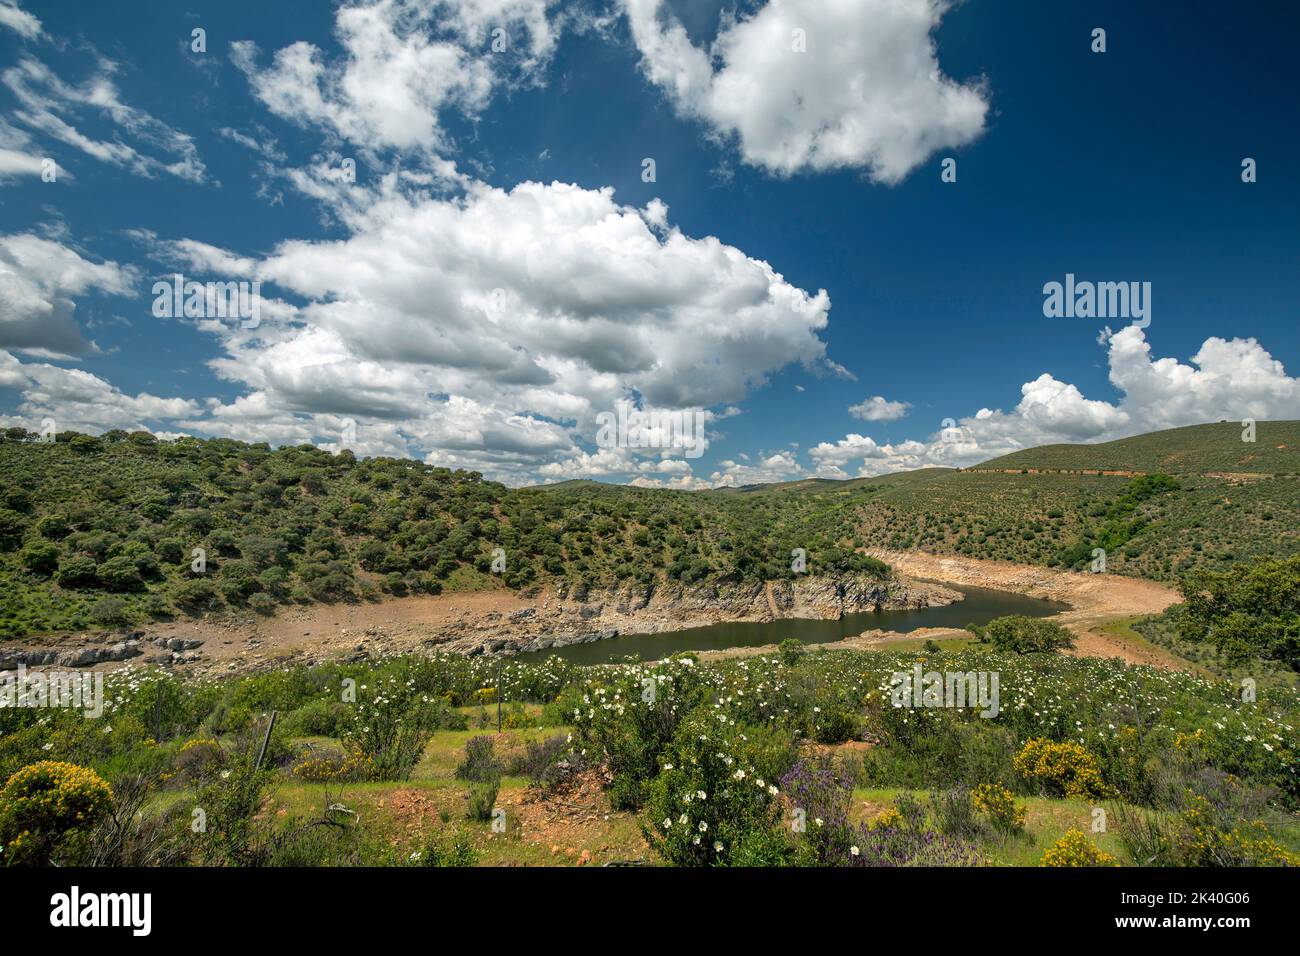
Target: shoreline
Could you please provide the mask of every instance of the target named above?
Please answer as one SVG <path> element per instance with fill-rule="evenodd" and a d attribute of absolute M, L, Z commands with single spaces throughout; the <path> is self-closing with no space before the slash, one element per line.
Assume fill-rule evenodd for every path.
<path fill-rule="evenodd" d="M 547 588 L 528 594 L 503 590 L 461 592 L 357 604 L 313 605 L 291 608 L 276 616 L 182 620 L 114 634 L 65 636 L 27 646 L 52 658 L 37 664 L 49 666 L 100 647 L 111 659 L 81 665 L 109 671 L 133 664 L 161 664 L 190 676 L 211 676 L 323 661 L 433 651 L 478 655 L 513 655 L 628 635 L 661 634 L 714 624 L 829 619 L 866 610 L 942 606 L 963 599 L 953 586 L 979 587 L 1061 602 L 1069 607 L 1050 617 L 1075 632 L 1078 656 L 1118 657 L 1126 661 L 1184 670 L 1191 665 L 1158 647 L 1132 642 L 1102 629 L 1118 620 L 1158 613 L 1180 598 L 1174 588 L 1141 579 L 1071 572 L 1023 564 L 935 555 L 923 552 L 871 549 L 867 553 L 890 564 L 895 574 L 887 583 L 858 577 L 804 579 L 756 584 L 603 589 L 578 596 Z M 966 632 L 956 628 L 922 627 L 906 633 L 875 629 L 817 645 L 828 649 L 872 649 L 902 638 L 954 637 Z M 737 656 L 760 652 L 760 648 L 740 647 L 701 652 L 708 655 Z"/>

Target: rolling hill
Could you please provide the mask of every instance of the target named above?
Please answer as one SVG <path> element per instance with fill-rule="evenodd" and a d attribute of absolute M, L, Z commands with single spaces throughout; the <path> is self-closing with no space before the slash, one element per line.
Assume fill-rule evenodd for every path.
<path fill-rule="evenodd" d="M 489 588 L 527 589 L 545 584 L 567 589 L 772 580 L 791 576 L 791 551 L 804 548 L 810 573 L 886 575 L 889 571 L 863 554 L 869 548 L 909 549 L 1071 568 L 1083 568 L 1097 546 L 1107 550 L 1107 571 L 1170 581 L 1195 568 L 1222 570 L 1255 558 L 1300 554 L 1300 481 L 1292 448 L 1300 445 L 1296 422 L 1261 423 L 1256 444 L 1241 449 L 1239 426 L 1213 425 L 1177 429 L 1095 446 L 1052 446 L 1020 452 L 966 471 L 936 468 L 841 481 L 815 479 L 698 493 L 581 481 L 514 490 L 471 473 L 400 459 L 357 459 L 307 446 L 274 448 L 222 439 L 160 440 L 147 433 L 59 434 L 53 443 L 15 429 L 0 436 L 0 637 L 141 623 L 155 618 L 246 609 L 269 614 L 286 605 Z M 507 555 L 503 574 L 492 568 L 497 547 Z"/>
<path fill-rule="evenodd" d="M 1071 471 L 1094 470 L 1176 474 L 1238 473 L 1300 476 L 1300 421 L 1257 422 L 1254 442 L 1243 441 L 1243 428 L 1239 422 L 1224 422 L 1181 427 L 1098 444 L 1053 444 L 1020 451 L 985 462 L 968 470 L 981 471 L 1033 469 Z"/>

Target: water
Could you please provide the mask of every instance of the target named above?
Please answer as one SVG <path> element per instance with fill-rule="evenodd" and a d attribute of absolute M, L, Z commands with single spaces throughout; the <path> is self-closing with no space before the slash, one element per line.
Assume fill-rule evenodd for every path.
<path fill-rule="evenodd" d="M 949 586 L 964 594 L 966 599 L 946 606 L 848 614 L 839 620 L 787 619 L 769 622 L 730 622 L 655 634 L 632 634 L 537 652 L 546 655 L 554 654 L 578 664 L 588 665 L 616 661 L 626 655 L 638 654 L 643 660 L 657 660 L 682 651 L 699 651 L 774 644 L 793 636 L 806 644 L 833 642 L 875 628 L 907 633 L 922 627 L 964 627 L 967 623 L 983 624 L 997 617 L 1014 614 L 1036 617 L 1048 616 L 1067 609 L 1068 605 L 999 590 Z"/>

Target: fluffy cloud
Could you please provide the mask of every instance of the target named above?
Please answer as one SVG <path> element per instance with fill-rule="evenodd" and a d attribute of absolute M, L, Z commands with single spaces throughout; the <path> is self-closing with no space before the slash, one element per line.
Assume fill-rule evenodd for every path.
<path fill-rule="evenodd" d="M 28 233 L 0 236 L 0 348 L 11 348 L 49 357 L 71 356 L 89 351 L 94 347 L 84 340 L 74 316 L 75 305 L 71 298 L 93 289 L 116 295 L 130 295 L 134 271 L 115 262 L 95 263 L 87 260 L 74 250 L 57 242 Z"/>
<path fill-rule="evenodd" d="M 760 455 L 756 463 L 750 463 L 745 456 L 740 462 L 730 459 L 720 462 L 717 470 L 710 475 L 709 487 L 739 487 L 752 484 L 786 481 L 806 476 L 806 471 L 798 462 L 793 451 L 780 451 Z"/>
<path fill-rule="evenodd" d="M 71 430 L 95 434 L 113 428 L 146 429 L 153 423 L 173 421 L 199 411 L 196 402 L 178 398 L 161 398 L 144 392 L 131 397 L 97 376 L 80 369 L 67 369 L 45 363 L 22 363 L 10 353 L 0 350 L 0 385 L 20 389 L 23 397 L 16 417 L 0 416 L 3 427 L 20 426 L 37 432 L 45 419 L 53 419 L 58 431 Z"/>
<path fill-rule="evenodd" d="M 888 421 L 900 419 L 906 416 L 908 409 L 911 407 L 909 403 L 897 401 L 889 401 L 880 396 L 874 396 L 861 403 L 849 407 L 848 411 L 852 416 L 867 421 Z"/>
<path fill-rule="evenodd" d="M 1085 397 L 1077 387 L 1045 373 L 1021 386 L 1021 401 L 1009 412 L 984 408 L 962 420 L 946 420 L 940 430 L 924 439 L 879 445 L 869 437 L 852 434 L 836 442 L 823 442 L 808 451 L 816 474 L 828 477 L 868 476 L 928 466 L 964 467 L 1027 447 L 1056 442 L 1100 442 L 1161 429 L 1225 419 L 1300 419 L 1300 378 L 1288 376 L 1284 367 L 1253 339 L 1209 338 L 1186 365 L 1174 358 L 1153 359 L 1143 329 L 1131 325 L 1108 337 L 1109 381 L 1124 394 L 1117 404 Z M 859 462 L 852 472 L 846 467 Z"/>
<path fill-rule="evenodd" d="M 600 413 L 628 400 L 645 410 L 722 408 L 708 418 L 725 417 L 773 372 L 795 361 L 813 369 L 827 361 L 819 333 L 826 325 L 830 298 L 793 287 L 769 265 L 711 237 L 689 238 L 669 222 L 667 207 L 656 201 L 640 209 L 616 203 L 612 190 L 527 182 L 507 191 L 475 182 L 451 198 L 434 198 L 391 177 L 362 204 L 343 210 L 349 238 L 334 241 L 282 243 L 263 259 L 248 259 L 194 240 L 167 242 L 141 233 L 156 254 L 197 267 L 257 279 L 302 301 L 250 330 L 215 319 L 199 326 L 219 337 L 225 355 L 211 363 L 218 374 L 245 390 L 239 401 L 211 406 L 207 415 L 220 433 L 263 440 L 301 440 L 305 421 L 332 439 L 346 417 L 356 421 L 358 446 L 416 455 L 437 452 L 501 477 L 682 473 L 659 448 L 591 452 Z M 188 430 L 203 430 L 207 418 L 183 422 Z"/>
<path fill-rule="evenodd" d="M 340 7 L 334 30 L 344 53 L 340 61 L 331 63 L 316 45 L 299 41 L 276 52 L 269 67 L 258 67 L 258 47 L 248 40 L 232 44 L 232 60 L 247 76 L 255 94 L 276 115 L 297 123 L 318 125 L 364 149 L 383 148 L 444 152 L 450 147 L 440 114 L 452 109 L 474 117 L 488 105 L 495 87 L 503 83 L 534 79 L 553 51 L 557 36 L 547 12 L 556 0 L 382 0 Z M 493 39 L 505 42 L 506 49 L 493 51 Z"/>
<path fill-rule="evenodd" d="M 663 9 L 662 0 L 622 0 L 647 78 L 662 89 L 683 114 L 703 120 L 722 138 L 736 140 L 744 161 L 777 175 L 861 167 L 878 183 L 896 184 L 937 149 L 967 144 L 981 134 L 989 104 L 979 84 L 959 85 L 942 74 L 931 35 L 949 6 L 942 0 L 773 0 L 752 15 L 726 18 L 710 50 L 695 47 L 681 24 Z M 806 52 L 796 52 L 796 30 L 806 38 Z"/>

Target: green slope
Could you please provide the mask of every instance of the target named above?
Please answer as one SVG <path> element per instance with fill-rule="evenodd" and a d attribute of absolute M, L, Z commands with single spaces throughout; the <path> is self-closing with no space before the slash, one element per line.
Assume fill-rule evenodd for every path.
<path fill-rule="evenodd" d="M 1243 441 L 1243 428 L 1240 422 L 1224 422 L 1171 429 L 1099 444 L 1053 444 L 1012 453 L 975 466 L 975 470 L 1013 469 L 1106 470 L 1178 474 L 1204 474 L 1208 472 L 1251 473 L 1278 475 L 1300 475 L 1300 421 L 1262 421 L 1257 423 L 1254 443 Z"/>

